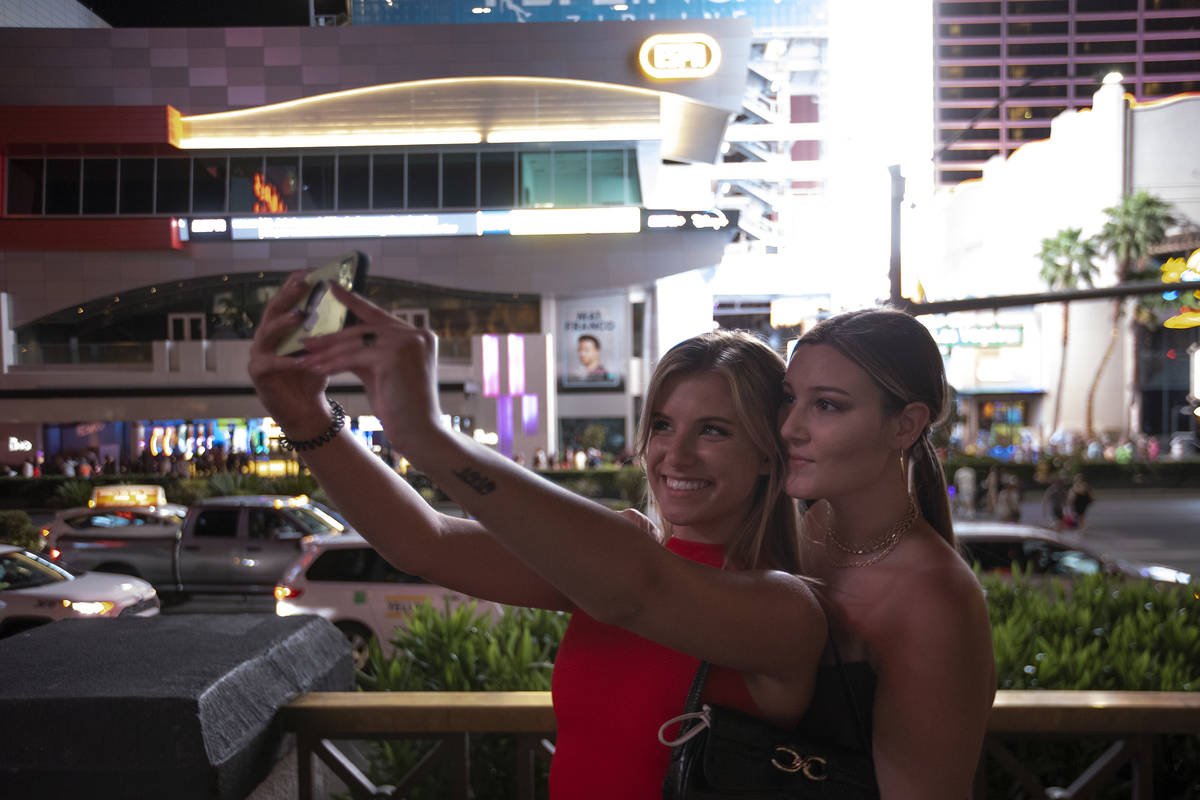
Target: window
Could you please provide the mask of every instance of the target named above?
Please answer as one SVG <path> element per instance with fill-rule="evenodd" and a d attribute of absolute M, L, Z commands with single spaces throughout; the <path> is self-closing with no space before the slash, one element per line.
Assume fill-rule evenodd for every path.
<path fill-rule="evenodd" d="M 625 152 L 620 150 L 599 150 L 590 152 L 591 164 L 591 205 L 621 205 L 626 203 Z"/>
<path fill-rule="evenodd" d="M 519 205 L 523 207 L 550 207 L 554 205 L 550 175 L 550 153 L 521 153 L 519 183 L 520 188 Z"/>
<path fill-rule="evenodd" d="M 248 523 L 248 538 L 254 540 L 288 540 L 297 539 L 305 534 L 288 517 L 281 513 L 272 509 L 253 508 L 249 510 Z"/>
<path fill-rule="evenodd" d="M 588 171 L 586 151 L 561 151 L 554 153 L 554 190 L 553 205 L 558 206 L 588 206 Z"/>
<path fill-rule="evenodd" d="M 431 209 L 439 207 L 439 155 L 435 153 L 415 153 L 409 155 L 408 164 L 409 169 L 408 184 L 407 209 Z"/>
<path fill-rule="evenodd" d="M 48 159 L 46 163 L 46 195 L 45 214 L 67 214 L 76 215 L 80 213 L 81 159 Z"/>
<path fill-rule="evenodd" d="M 515 205 L 515 154 L 511 152 L 486 152 L 481 155 L 480 175 L 481 181 L 481 206 L 485 208 L 493 207 L 510 208 Z"/>
<path fill-rule="evenodd" d="M 9 214 L 41 214 L 43 210 L 43 177 L 44 161 L 40 159 L 9 159 L 7 210 Z"/>
<path fill-rule="evenodd" d="M 325 210 L 334 208 L 335 188 L 334 156 L 316 155 L 318 156 L 304 156 L 301 165 L 301 210 Z"/>
<path fill-rule="evenodd" d="M 119 214 L 148 214 L 154 212 L 154 159 L 146 158 L 120 159 L 120 191 Z"/>
<path fill-rule="evenodd" d="M 372 175 L 373 181 L 373 207 L 377 209 L 404 209 L 405 171 L 405 156 L 401 154 L 376 154 L 374 158 Z"/>
<path fill-rule="evenodd" d="M 344 210 L 356 210 L 370 208 L 370 186 L 369 182 L 370 170 L 370 157 L 366 155 L 338 156 L 338 208 Z"/>
<path fill-rule="evenodd" d="M 114 214 L 117 209 L 117 159 L 84 159 L 83 164 L 83 214 Z"/>
<path fill-rule="evenodd" d="M 442 155 L 442 208 L 465 208 L 472 209 L 477 207 L 477 153 L 446 153 Z"/>
<path fill-rule="evenodd" d="M 155 211 L 160 214 L 169 213 L 185 213 L 189 210 L 190 180 L 190 161 L 185 158 L 166 158 L 157 160 L 156 198 Z"/>
<path fill-rule="evenodd" d="M 255 177 L 261 174 L 263 167 L 263 157 L 234 157 L 230 159 L 229 172 L 229 210 L 232 212 L 249 213 L 254 211 L 256 200 L 254 189 Z"/>
<path fill-rule="evenodd" d="M 266 158 L 265 173 L 261 188 L 256 193 L 260 204 L 256 209 L 256 213 L 281 213 L 298 210 L 299 160 L 298 156 L 275 156 Z"/>
<path fill-rule="evenodd" d="M 324 581 L 425 584 L 423 579 L 398 570 L 371 548 L 334 548 L 324 552 L 316 559 L 305 576 L 311 581 Z"/>
<path fill-rule="evenodd" d="M 193 532 L 194 537 L 215 538 L 236 538 L 237 533 L 240 510 L 233 507 L 233 509 L 212 509 L 201 511 L 197 517 Z"/>
<path fill-rule="evenodd" d="M 196 212 L 221 212 L 225 211 L 226 177 L 226 157 L 207 157 L 205 158 L 196 158 L 193 163 L 192 209 Z"/>

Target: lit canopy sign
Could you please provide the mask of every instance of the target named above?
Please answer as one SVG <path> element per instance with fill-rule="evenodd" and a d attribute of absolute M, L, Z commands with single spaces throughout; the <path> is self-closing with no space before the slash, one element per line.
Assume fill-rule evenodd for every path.
<path fill-rule="evenodd" d="M 945 326 L 934 330 L 933 335 L 938 344 L 944 347 L 977 347 L 981 348 L 1022 346 L 1023 340 L 1023 326 L 971 326 L 959 327 Z"/>
<path fill-rule="evenodd" d="M 181 238 L 185 240 L 226 240 L 243 241 L 289 239 L 425 237 L 503 235 L 520 236 L 636 233 L 657 230 L 722 231 L 736 226 L 737 212 L 713 209 L 678 211 L 644 210 L 635 206 L 603 208 L 524 209 L 436 213 L 342 215 L 270 215 L 237 217 L 195 218 L 180 221 Z"/>
<path fill-rule="evenodd" d="M 713 75 L 720 66 L 721 56 L 719 45 L 711 36 L 699 33 L 661 34 L 649 37 L 639 49 L 639 65 L 648 76 L 658 79 L 685 79 L 703 78 Z"/>

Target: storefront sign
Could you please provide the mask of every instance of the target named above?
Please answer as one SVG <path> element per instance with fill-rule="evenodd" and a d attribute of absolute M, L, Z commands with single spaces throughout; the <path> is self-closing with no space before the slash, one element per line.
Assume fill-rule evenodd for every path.
<path fill-rule="evenodd" d="M 960 347 L 978 347 L 982 348 L 999 347 L 1012 347 L 1021 346 L 1023 342 L 1023 326 L 975 326 L 957 327 L 945 326 L 934 330 L 934 337 L 938 344 L 945 348 Z"/>
<path fill-rule="evenodd" d="M 652 36 L 645 41 L 639 50 L 639 64 L 648 76 L 658 79 L 690 79 L 707 77 L 715 73 L 720 65 L 721 58 L 720 49 L 715 39 L 705 34 L 692 33 L 688 34 L 663 34 Z"/>
<path fill-rule="evenodd" d="M 27 452 L 32 451 L 32 441 L 14 436 L 8 436 L 8 448 L 9 452 Z"/>

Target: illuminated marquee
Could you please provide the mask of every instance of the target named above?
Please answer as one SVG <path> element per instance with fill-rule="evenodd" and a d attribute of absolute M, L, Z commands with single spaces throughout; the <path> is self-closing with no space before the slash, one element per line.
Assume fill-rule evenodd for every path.
<path fill-rule="evenodd" d="M 720 49 L 715 39 L 705 34 L 692 33 L 688 34 L 661 34 L 650 37 L 642 45 L 639 52 L 639 63 L 645 73 L 652 78 L 665 79 L 702 78 L 713 75 L 719 69 L 721 58 Z"/>

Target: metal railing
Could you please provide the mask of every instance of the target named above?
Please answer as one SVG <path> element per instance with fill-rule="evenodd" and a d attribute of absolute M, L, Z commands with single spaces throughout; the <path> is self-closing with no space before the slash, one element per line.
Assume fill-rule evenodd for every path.
<path fill-rule="evenodd" d="M 469 733 L 516 733 L 518 797 L 527 800 L 535 798 L 535 758 L 547 753 L 546 742 L 556 728 L 548 692 L 319 692 L 299 696 L 281 711 L 283 729 L 296 734 L 300 800 L 312 800 L 313 756 L 319 758 L 348 786 L 355 797 L 403 796 L 404 788 L 426 773 L 436 759 L 449 759 L 454 785 L 447 787 L 450 798 L 467 798 L 467 744 Z M 1200 734 L 1200 693 L 1088 691 L 999 691 L 989 721 L 985 750 L 1027 794 L 1039 799 L 1080 800 L 1096 797 L 1126 764 L 1132 766 L 1132 800 L 1152 799 L 1155 739 L 1172 734 Z M 1005 743 L 1034 737 L 1099 738 L 1112 744 L 1067 787 L 1045 787 L 1011 752 Z M 332 742 L 336 739 L 398 739 L 403 738 L 436 739 L 439 745 L 409 772 L 399 786 L 375 786 Z M 983 799 L 986 775 L 981 767 L 977 772 L 973 800 Z"/>

